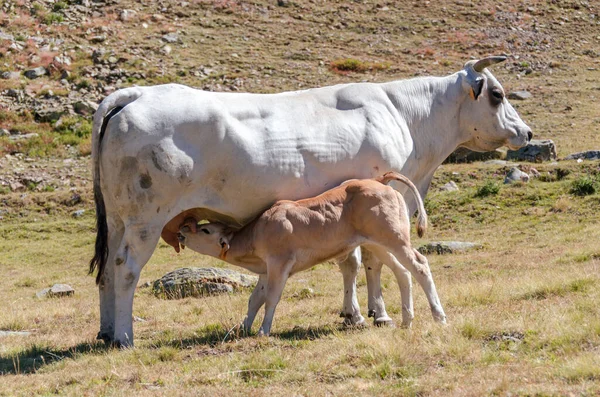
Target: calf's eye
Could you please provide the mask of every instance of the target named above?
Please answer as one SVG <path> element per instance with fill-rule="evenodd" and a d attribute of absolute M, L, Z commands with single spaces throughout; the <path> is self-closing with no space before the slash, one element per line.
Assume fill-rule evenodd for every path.
<path fill-rule="evenodd" d="M 210 231 L 208 229 L 204 228 L 203 228 L 200 230 L 206 234 L 210 234 Z"/>

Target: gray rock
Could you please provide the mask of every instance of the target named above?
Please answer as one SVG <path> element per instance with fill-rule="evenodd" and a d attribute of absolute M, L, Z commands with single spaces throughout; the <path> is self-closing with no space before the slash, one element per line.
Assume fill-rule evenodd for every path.
<path fill-rule="evenodd" d="M 552 140 L 531 140 L 527 145 L 515 151 L 511 150 L 507 150 L 506 160 L 512 160 L 534 162 L 539 162 L 556 160 L 557 156 L 556 151 L 556 146 Z"/>
<path fill-rule="evenodd" d="M 508 184 L 516 182 L 525 182 L 525 183 L 529 182 L 530 178 L 530 176 L 526 173 L 522 171 L 518 168 L 513 166 L 507 174 L 504 181 L 505 184 Z"/>
<path fill-rule="evenodd" d="M 26 188 L 22 183 L 18 182 L 14 182 L 9 184 L 9 186 L 12 192 L 16 192 L 25 191 L 26 189 Z"/>
<path fill-rule="evenodd" d="M 39 134 L 38 133 L 20 134 L 12 134 L 11 132 L 11 137 L 10 135 L 9 140 L 13 141 L 26 140 L 34 138 L 39 136 Z"/>
<path fill-rule="evenodd" d="M 445 242 L 431 242 L 427 244 L 421 246 L 417 249 L 420 253 L 424 255 L 433 254 L 445 254 L 460 253 L 465 252 L 471 250 L 483 248 L 481 244 L 469 242 L 447 241 Z"/>
<path fill-rule="evenodd" d="M 47 288 L 37 293 L 36 296 L 39 298 L 46 298 L 63 297 L 70 296 L 74 295 L 75 291 L 72 287 L 66 284 L 54 284 L 51 288 Z"/>
<path fill-rule="evenodd" d="M 484 162 L 484 164 L 488 165 L 492 165 L 505 166 L 508 162 L 505 160 L 501 160 L 498 159 L 494 160 L 489 160 Z"/>
<path fill-rule="evenodd" d="M 132 20 L 137 14 L 138 13 L 134 10 L 129 9 L 125 9 L 123 10 L 122 10 L 119 16 L 119 19 L 124 22 L 126 22 Z"/>
<path fill-rule="evenodd" d="M 465 148 L 459 148 L 451 154 L 443 163 L 468 163 L 478 161 L 485 161 L 493 159 L 501 159 L 505 157 L 505 153 L 501 150 L 497 150 L 489 152 L 475 152 Z"/>
<path fill-rule="evenodd" d="M 179 38 L 177 34 L 173 33 L 169 33 L 167 34 L 166 34 L 161 37 L 163 41 L 167 42 L 168 43 L 175 43 L 179 42 Z"/>
<path fill-rule="evenodd" d="M 73 104 L 73 108 L 76 113 L 82 115 L 90 115 L 94 114 L 98 107 L 98 104 L 95 103 L 90 101 L 79 101 L 74 103 Z"/>
<path fill-rule="evenodd" d="M 13 80 L 19 79 L 20 78 L 20 74 L 19 72 L 15 72 L 5 71 L 0 75 L 2 79 Z"/>
<path fill-rule="evenodd" d="M 161 52 L 165 54 L 165 55 L 169 55 L 172 51 L 172 47 L 169 45 L 165 45 L 161 50 Z"/>
<path fill-rule="evenodd" d="M 101 43 L 105 41 L 106 40 L 106 36 L 104 35 L 96 35 L 98 36 L 94 36 L 89 39 L 90 43 Z"/>
<path fill-rule="evenodd" d="M 35 79 L 43 76 L 47 74 L 47 70 L 43 67 L 42 68 L 41 66 L 36 68 L 25 71 L 24 74 L 28 79 Z"/>
<path fill-rule="evenodd" d="M 451 181 L 440 187 L 441 192 L 442 191 L 447 191 L 449 192 L 458 191 L 459 189 L 455 182 L 453 181 Z"/>
<path fill-rule="evenodd" d="M 84 215 L 85 211 L 86 210 L 81 209 L 81 210 L 74 211 L 71 215 L 75 218 L 79 218 Z"/>
<path fill-rule="evenodd" d="M 178 299 L 191 296 L 196 297 L 215 294 L 230 293 L 245 288 L 253 287 L 258 280 L 258 276 L 252 276 L 240 273 L 232 270 L 219 268 L 181 268 L 166 274 L 161 279 L 157 280 L 153 283 L 152 290 L 155 295 L 169 299 Z"/>
<path fill-rule="evenodd" d="M 61 116 L 65 115 L 67 112 L 63 107 L 47 108 L 42 108 L 38 109 L 34 112 L 35 118 L 36 116 L 37 121 L 44 122 L 54 123 L 59 120 Z"/>
<path fill-rule="evenodd" d="M 9 136 L 11 135 L 9 130 L 2 128 L 0 130 L 0 137 L 5 136 Z"/>
<path fill-rule="evenodd" d="M 14 331 L 0 330 L 0 337 L 15 336 L 28 336 L 32 334 L 31 332 L 25 331 Z"/>
<path fill-rule="evenodd" d="M 528 99 L 532 97 L 532 95 L 530 92 L 526 91 L 515 91 L 508 94 L 508 98 L 512 100 L 524 100 Z"/>
<path fill-rule="evenodd" d="M 591 160 L 596 160 L 600 159 L 600 150 L 591 150 L 589 151 L 579 152 L 571 154 L 565 157 L 564 160 L 576 160 L 580 159 Z"/>

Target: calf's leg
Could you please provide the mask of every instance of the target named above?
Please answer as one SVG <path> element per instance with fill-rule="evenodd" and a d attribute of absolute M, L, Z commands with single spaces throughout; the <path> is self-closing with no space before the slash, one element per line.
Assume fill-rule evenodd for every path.
<path fill-rule="evenodd" d="M 434 319 L 441 323 L 446 323 L 446 316 L 439 299 L 427 259 L 421 254 L 409 245 L 401 241 L 399 245 L 388 247 L 388 250 L 394 254 L 398 259 L 412 274 L 423 289 L 427 297 Z"/>
<path fill-rule="evenodd" d="M 414 313 L 412 291 L 412 280 L 410 272 L 390 253 L 386 250 L 380 247 L 370 246 L 369 248 L 377 258 L 392 270 L 395 276 L 401 293 L 402 309 L 402 328 L 409 328 L 414 317 Z M 380 283 L 379 276 L 376 283 Z M 367 266 L 365 263 L 365 267 L 367 270 Z"/>
<path fill-rule="evenodd" d="M 272 325 L 275 310 L 277 305 L 280 300 L 285 284 L 289 276 L 290 271 L 296 260 L 294 259 L 267 258 L 267 283 L 265 305 L 265 315 L 259 331 L 259 335 L 269 335 Z"/>
<path fill-rule="evenodd" d="M 379 258 L 373 254 L 369 248 L 365 248 L 362 252 L 363 263 L 365 270 L 367 282 L 368 298 L 368 316 L 374 318 L 374 325 L 378 326 L 389 325 L 393 325 L 393 320 L 388 316 L 383 299 L 381 287 L 381 274 L 382 264 Z"/>
<path fill-rule="evenodd" d="M 361 325 L 365 323 L 364 317 L 361 315 L 357 297 L 356 281 L 361 262 L 361 254 L 360 247 L 358 247 L 350 253 L 346 259 L 339 261 L 338 264 L 343 277 L 344 287 L 344 301 L 341 315 L 344 319 L 344 324 L 349 325 Z"/>
<path fill-rule="evenodd" d="M 258 311 L 263 305 L 265 303 L 267 291 L 267 274 L 261 274 L 257 283 L 249 299 L 248 306 L 248 311 L 247 315 L 242 324 L 242 329 L 247 333 L 251 332 L 251 328 L 255 318 Z"/>

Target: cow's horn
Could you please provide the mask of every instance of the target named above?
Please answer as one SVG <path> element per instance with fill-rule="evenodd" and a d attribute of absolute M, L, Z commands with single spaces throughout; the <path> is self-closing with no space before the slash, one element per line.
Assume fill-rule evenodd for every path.
<path fill-rule="evenodd" d="M 491 56 L 477 61 L 473 66 L 473 68 L 476 72 L 480 73 L 481 72 L 486 68 L 494 64 L 499 63 L 504 61 L 508 58 L 504 56 Z"/>

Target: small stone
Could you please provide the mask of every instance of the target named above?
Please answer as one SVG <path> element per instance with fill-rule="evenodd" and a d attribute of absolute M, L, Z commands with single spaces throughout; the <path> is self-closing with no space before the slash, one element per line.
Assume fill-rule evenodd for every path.
<path fill-rule="evenodd" d="M 133 319 L 134 322 L 146 322 L 148 321 L 140 317 L 136 316 L 134 316 Z"/>
<path fill-rule="evenodd" d="M 440 187 L 440 191 L 446 191 L 451 192 L 458 191 L 459 189 L 459 188 L 454 181 L 451 181 Z"/>
<path fill-rule="evenodd" d="M 2 128 L 0 130 L 0 137 L 3 136 L 9 136 L 11 135 L 9 130 Z"/>
<path fill-rule="evenodd" d="M 98 36 L 94 36 L 89 39 L 89 42 L 92 43 L 96 44 L 104 42 L 106 40 L 106 36 L 104 35 L 96 35 Z"/>
<path fill-rule="evenodd" d="M 168 43 L 175 43 L 179 41 L 179 38 L 177 34 L 173 33 L 169 33 L 162 36 L 162 40 Z"/>
<path fill-rule="evenodd" d="M 114 56 L 110 56 L 108 59 L 108 62 L 111 64 L 116 64 L 118 62 L 118 58 Z"/>
<path fill-rule="evenodd" d="M 15 141 L 26 140 L 37 137 L 40 135 L 38 133 L 20 134 L 15 134 L 11 133 L 11 136 L 8 138 L 12 141 Z"/>
<path fill-rule="evenodd" d="M 530 176 L 516 167 L 512 167 L 506 176 L 504 182 L 506 184 L 508 184 L 516 182 L 522 182 L 526 183 L 530 181 Z"/>
<path fill-rule="evenodd" d="M 24 74 L 28 79 L 35 79 L 43 76 L 47 74 L 47 72 L 45 68 L 40 66 L 36 68 L 25 71 Z"/>
<path fill-rule="evenodd" d="M 165 45 L 161 50 L 161 52 L 167 55 L 169 55 L 172 51 L 172 49 L 170 45 Z"/>
<path fill-rule="evenodd" d="M 277 2 L 278 6 L 283 7 L 289 7 L 290 5 L 290 1 L 288 0 L 278 0 Z"/>
<path fill-rule="evenodd" d="M 482 248 L 481 244 L 469 242 L 447 241 L 445 242 L 431 242 L 427 244 L 423 245 L 417 249 L 420 253 L 424 255 L 433 254 L 446 254 L 459 253 Z"/>
<path fill-rule="evenodd" d="M 20 74 L 19 72 L 15 72 L 5 71 L 6 72 L 2 72 L 1 77 L 3 79 L 11 80 L 15 80 L 20 78 Z"/>
<path fill-rule="evenodd" d="M 14 331 L 0 330 L 0 337 L 15 336 L 27 336 L 31 335 L 31 332 L 25 331 Z"/>
<path fill-rule="evenodd" d="M 127 22 L 133 19 L 137 14 L 138 13 L 134 10 L 128 9 L 124 9 L 126 10 L 122 10 L 119 16 L 119 19 L 124 22 Z"/>
<path fill-rule="evenodd" d="M 94 114 L 98 107 L 98 104 L 95 103 L 90 101 L 79 101 L 74 103 L 73 104 L 73 109 L 77 114 L 84 115 L 90 115 Z"/>
<path fill-rule="evenodd" d="M 9 186 L 12 192 L 19 192 L 24 191 L 26 190 L 26 186 L 21 183 L 17 181 L 17 182 L 10 183 Z"/>
<path fill-rule="evenodd" d="M 36 295 L 39 298 L 44 298 L 65 297 L 74 295 L 75 291 L 70 285 L 64 284 L 54 284 L 51 288 L 46 288 L 43 290 L 38 292 Z"/>
<path fill-rule="evenodd" d="M 532 95 L 530 92 L 526 91 L 515 91 L 508 94 L 508 98 L 512 100 L 524 100 L 528 99 L 532 97 Z"/>
<path fill-rule="evenodd" d="M 505 160 L 493 159 L 495 160 L 489 160 L 484 162 L 484 164 L 488 165 L 492 165 L 505 166 L 508 162 Z"/>
<path fill-rule="evenodd" d="M 75 218 L 79 218 L 84 215 L 85 211 L 86 210 L 81 209 L 81 210 L 74 211 L 71 215 Z"/>

